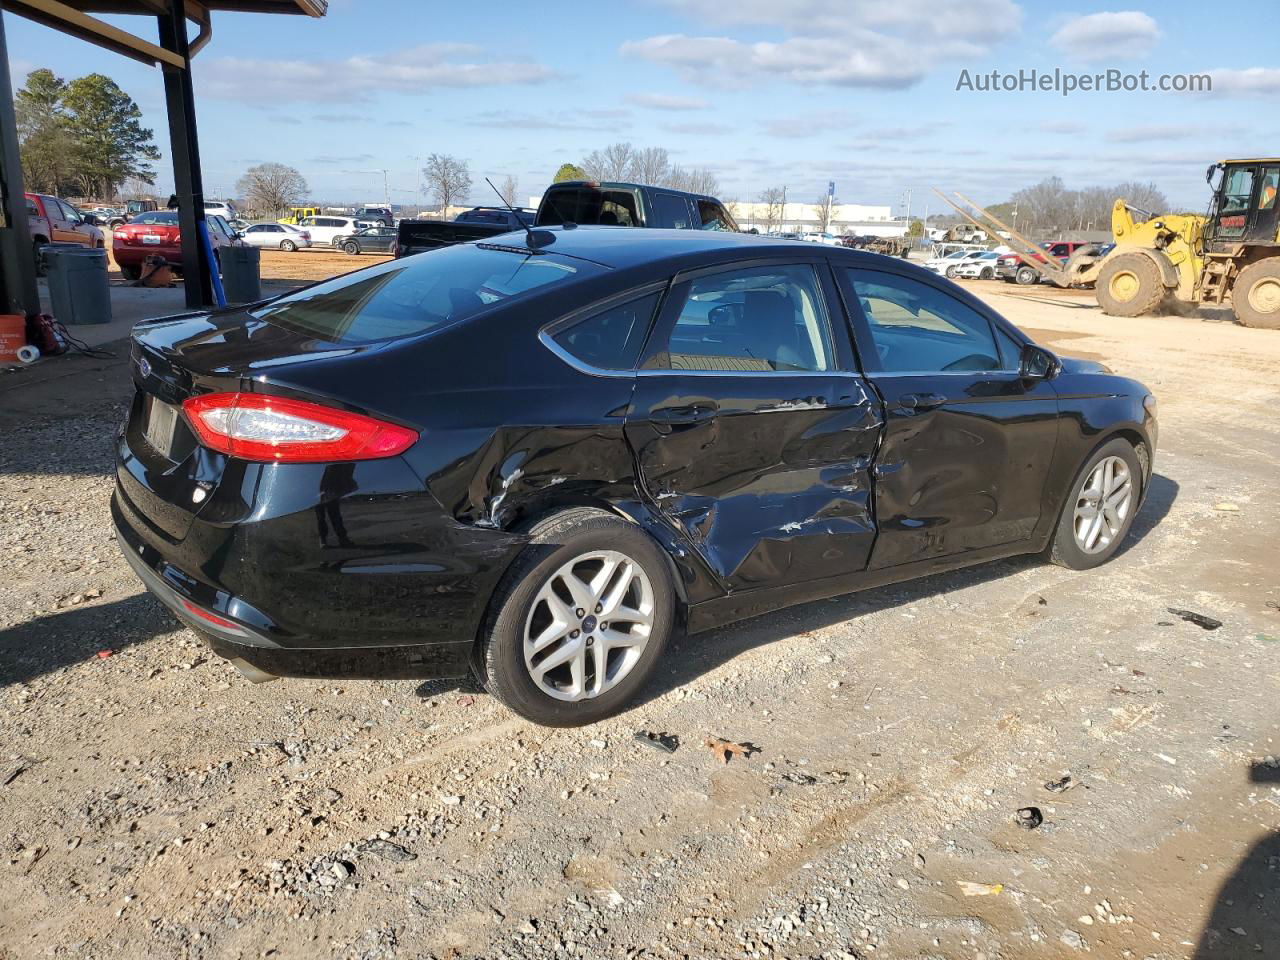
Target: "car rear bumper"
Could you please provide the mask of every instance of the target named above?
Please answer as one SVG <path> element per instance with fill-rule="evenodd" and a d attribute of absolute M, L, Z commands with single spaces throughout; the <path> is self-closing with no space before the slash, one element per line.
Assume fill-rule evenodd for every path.
<path fill-rule="evenodd" d="M 280 677 L 334 679 L 455 678 L 467 675 L 474 646 L 474 633 L 446 641 L 362 646 L 326 645 L 321 637 L 302 637 L 283 631 L 279 624 L 247 601 L 199 580 L 166 560 L 125 515 L 130 512 L 118 495 L 112 497 L 111 508 L 119 545 L 125 558 L 145 587 L 183 623 L 197 630 L 215 653 L 233 662 L 248 678 L 258 681 Z M 333 617 L 350 616 L 352 611 L 333 610 Z"/>
<path fill-rule="evenodd" d="M 334 491 L 330 468 L 323 464 L 256 464 L 219 457 L 199 447 L 176 463 L 159 462 L 142 437 L 136 410 L 118 439 L 117 482 L 111 505 L 119 545 L 143 583 L 184 622 L 199 629 L 220 653 L 274 675 L 312 677 L 463 676 L 490 599 L 507 567 L 528 541 L 523 535 L 461 523 L 445 512 L 400 457 L 366 461 L 351 468 L 349 481 Z M 193 504 L 192 492 L 202 487 L 209 491 Z"/>
<path fill-rule="evenodd" d="M 128 246 L 114 245 L 112 251 L 112 256 L 117 265 L 124 266 L 142 266 L 148 257 L 156 255 L 162 256 L 170 264 L 182 265 L 182 250 L 178 247 L 167 245 Z"/>

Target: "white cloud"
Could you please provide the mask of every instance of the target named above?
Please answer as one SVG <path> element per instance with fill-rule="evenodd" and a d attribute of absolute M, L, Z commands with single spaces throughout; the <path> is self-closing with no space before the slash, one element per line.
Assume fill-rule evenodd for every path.
<path fill-rule="evenodd" d="M 1074 121 L 1067 121 L 1047 121 L 1043 122 L 1039 125 L 1039 129 L 1045 132 L 1060 134 L 1079 134 L 1084 132 L 1086 128 L 1084 124 Z"/>
<path fill-rule="evenodd" d="M 630 112 L 624 109 L 594 109 L 574 110 L 564 109 L 556 112 L 536 113 L 526 113 L 509 110 L 496 110 L 480 112 L 463 121 L 470 126 L 504 129 L 549 130 L 582 130 L 608 133 L 616 121 L 630 117 Z"/>
<path fill-rule="evenodd" d="M 1137 143 L 1165 141 L 1180 142 L 1186 137 L 1187 127 L 1178 125 L 1169 124 L 1167 125 L 1150 125 L 1126 127 L 1108 131 L 1105 136 L 1106 140 L 1113 143 Z"/>
<path fill-rule="evenodd" d="M 747 41 L 724 35 L 665 34 L 624 42 L 621 53 L 670 66 L 692 81 L 729 86 L 744 86 L 754 82 L 781 79 L 795 83 L 868 88 L 904 88 L 916 84 L 936 61 L 980 58 L 1020 28 L 1022 10 L 1014 0 L 974 0 L 961 4 L 940 4 L 932 0 L 781 0 L 666 0 L 666 4 L 692 19 L 720 26 L 745 26 L 769 28 L 778 35 L 767 40 Z"/>
<path fill-rule="evenodd" d="M 1264 67 L 1253 67 L 1242 69 L 1219 68 L 1207 71 L 1212 77 L 1212 93 L 1227 96 L 1240 96 L 1271 97 L 1280 95 L 1280 68 Z"/>
<path fill-rule="evenodd" d="M 1050 43 L 1072 58 L 1081 61 L 1110 61 L 1140 58 L 1150 53 L 1160 38 L 1161 32 L 1155 20 L 1147 14 L 1139 11 L 1101 12 L 1069 19 L 1050 39 Z"/>
<path fill-rule="evenodd" d="M 521 60 L 484 61 L 482 49 L 462 44 L 441 43 L 420 45 L 380 56 L 354 56 L 340 60 L 261 60 L 245 58 L 217 58 L 203 61 L 192 74 L 199 96 L 245 102 L 363 102 L 379 91 L 416 92 L 431 88 L 524 85 L 540 83 L 556 76 L 553 70 L 539 63 Z"/>
<path fill-rule="evenodd" d="M 745 43 L 726 37 L 696 37 L 677 34 L 656 36 L 624 43 L 621 48 L 622 54 L 672 66 L 695 81 L 739 85 L 767 77 L 838 86 L 903 88 L 913 85 L 924 76 L 924 68 L 899 41 L 880 36 L 875 43 L 855 45 L 836 39 L 791 38 L 780 42 Z"/>
<path fill-rule="evenodd" d="M 662 129 L 667 132 L 679 134 L 684 136 L 703 135 L 713 135 L 717 136 L 732 133 L 735 129 L 732 125 L 712 122 L 690 122 L 686 123 L 672 123 L 663 125 Z"/>
<path fill-rule="evenodd" d="M 710 107 L 710 102 L 700 98 L 654 93 L 638 93 L 627 95 L 627 101 L 638 106 L 654 109 L 672 111 L 688 111 L 703 110 Z"/>

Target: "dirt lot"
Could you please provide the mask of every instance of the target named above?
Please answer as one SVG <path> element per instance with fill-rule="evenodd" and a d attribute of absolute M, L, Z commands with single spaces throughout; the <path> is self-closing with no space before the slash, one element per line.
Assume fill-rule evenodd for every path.
<path fill-rule="evenodd" d="M 389 256 L 370 254 L 351 256 L 323 245 L 289 253 L 277 250 L 261 250 L 261 278 L 265 281 L 311 283 L 390 259 Z M 106 240 L 111 276 L 118 279 L 120 275 L 111 256 L 111 240 L 109 232 Z"/>
<path fill-rule="evenodd" d="M 1151 493 L 1123 553 L 1101 570 L 1078 574 L 1025 558 L 789 610 L 677 642 L 650 698 L 628 714 L 592 728 L 549 732 L 519 720 L 478 691 L 441 684 L 285 681 L 249 686 L 144 594 L 115 549 L 108 516 L 111 435 L 129 387 L 122 363 L 71 360 L 0 378 L 0 781 L 0 957 L 397 958 L 677 957 L 1184 958 L 1280 957 L 1280 607 L 1280 421 L 1280 334 L 1185 318 L 1118 320 L 1102 316 L 1087 298 L 985 283 L 974 288 L 1059 353 L 1096 357 L 1149 383 L 1160 398 L 1162 432 Z M 700 743 L 710 733 L 759 748 L 722 766 Z M 632 739 L 637 728 L 675 734 L 681 746 L 668 756 Z M 1208 631 L 1167 611 L 1185 607 L 1223 622 Z M 1029 831 L 1014 824 L 1016 809 L 1038 806 L 1044 825 Z M 278 255 L 289 269 L 331 254 Z M 1072 788 L 1054 794 L 1044 785 L 1070 773 Z M 1003 886 L 969 897 L 961 882 Z"/>

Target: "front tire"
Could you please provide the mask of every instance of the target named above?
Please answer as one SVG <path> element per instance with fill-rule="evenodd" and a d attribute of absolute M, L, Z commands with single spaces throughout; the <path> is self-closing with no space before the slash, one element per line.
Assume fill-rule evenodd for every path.
<path fill-rule="evenodd" d="M 1141 462 L 1133 445 L 1125 439 L 1117 438 L 1104 444 L 1092 454 L 1082 467 L 1065 502 L 1048 554 L 1051 562 L 1075 570 L 1091 569 L 1108 561 L 1119 548 L 1130 529 L 1140 501 L 1143 479 Z"/>
<path fill-rule="evenodd" d="M 1147 255 L 1139 253 L 1126 253 L 1108 258 L 1100 271 L 1096 285 L 1096 297 L 1104 313 L 1109 315 L 1130 318 L 1150 313 L 1158 307 L 1166 292 L 1157 266 Z"/>
<path fill-rule="evenodd" d="M 1280 257 L 1269 257 L 1249 265 L 1240 272 L 1233 287 L 1232 298 L 1233 309 L 1239 321 L 1245 326 L 1269 329 L 1280 329 Z"/>
<path fill-rule="evenodd" d="M 575 508 L 538 521 L 529 532 L 530 542 L 508 571 L 493 598 L 477 650 L 476 671 L 486 689 L 515 713 L 541 725 L 562 727 L 590 724 L 619 712 L 635 698 L 659 662 L 674 625 L 675 592 L 666 557 L 651 538 L 634 525 L 597 509 Z"/>
<path fill-rule="evenodd" d="M 990 267 L 984 267 L 980 273 L 980 279 L 987 280 L 993 279 L 995 275 L 994 269 Z"/>
<path fill-rule="evenodd" d="M 1019 285 L 1033 285 L 1039 282 L 1040 278 L 1040 273 L 1033 268 L 1024 265 L 1019 267 L 1015 274 L 1014 281 Z"/>

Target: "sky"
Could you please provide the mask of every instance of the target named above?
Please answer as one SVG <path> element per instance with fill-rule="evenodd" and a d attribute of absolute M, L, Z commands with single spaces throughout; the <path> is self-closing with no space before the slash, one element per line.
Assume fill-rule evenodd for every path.
<path fill-rule="evenodd" d="M 193 68 L 206 197 L 228 196 L 247 167 L 265 161 L 285 162 L 302 171 L 319 203 L 372 202 L 384 199 L 384 175 L 394 204 L 418 203 L 421 159 L 434 151 L 467 159 L 475 179 L 472 202 L 494 202 L 481 176 L 518 178 L 520 197 L 539 195 L 559 166 L 615 141 L 668 148 L 675 163 L 715 171 L 725 200 L 753 200 L 767 187 L 786 186 L 789 200 L 814 201 L 834 182 L 837 198 L 846 203 L 891 205 L 897 215 L 941 212 L 934 187 L 987 204 L 1054 174 L 1071 188 L 1153 180 L 1179 209 L 1199 209 L 1206 205 L 1205 166 L 1225 157 L 1280 153 L 1272 121 L 1280 94 L 1280 56 L 1274 0 L 1238 0 L 1215 15 L 1203 2 L 1117 3 L 996 0 L 656 0 L 589 6 L 556 2 L 449 4 L 420 0 L 331 0 L 326 18 L 215 13 L 213 40 L 195 59 Z M 162 150 L 157 193 L 172 187 L 161 72 L 7 13 L 5 19 L 14 88 L 36 67 L 47 66 L 64 78 L 95 72 L 108 74 L 137 101 Z M 1032 70 L 1084 74 L 1210 74 L 1212 92 L 981 91 L 976 77 Z M 156 37 L 151 17 L 106 18 L 150 40 Z"/>

